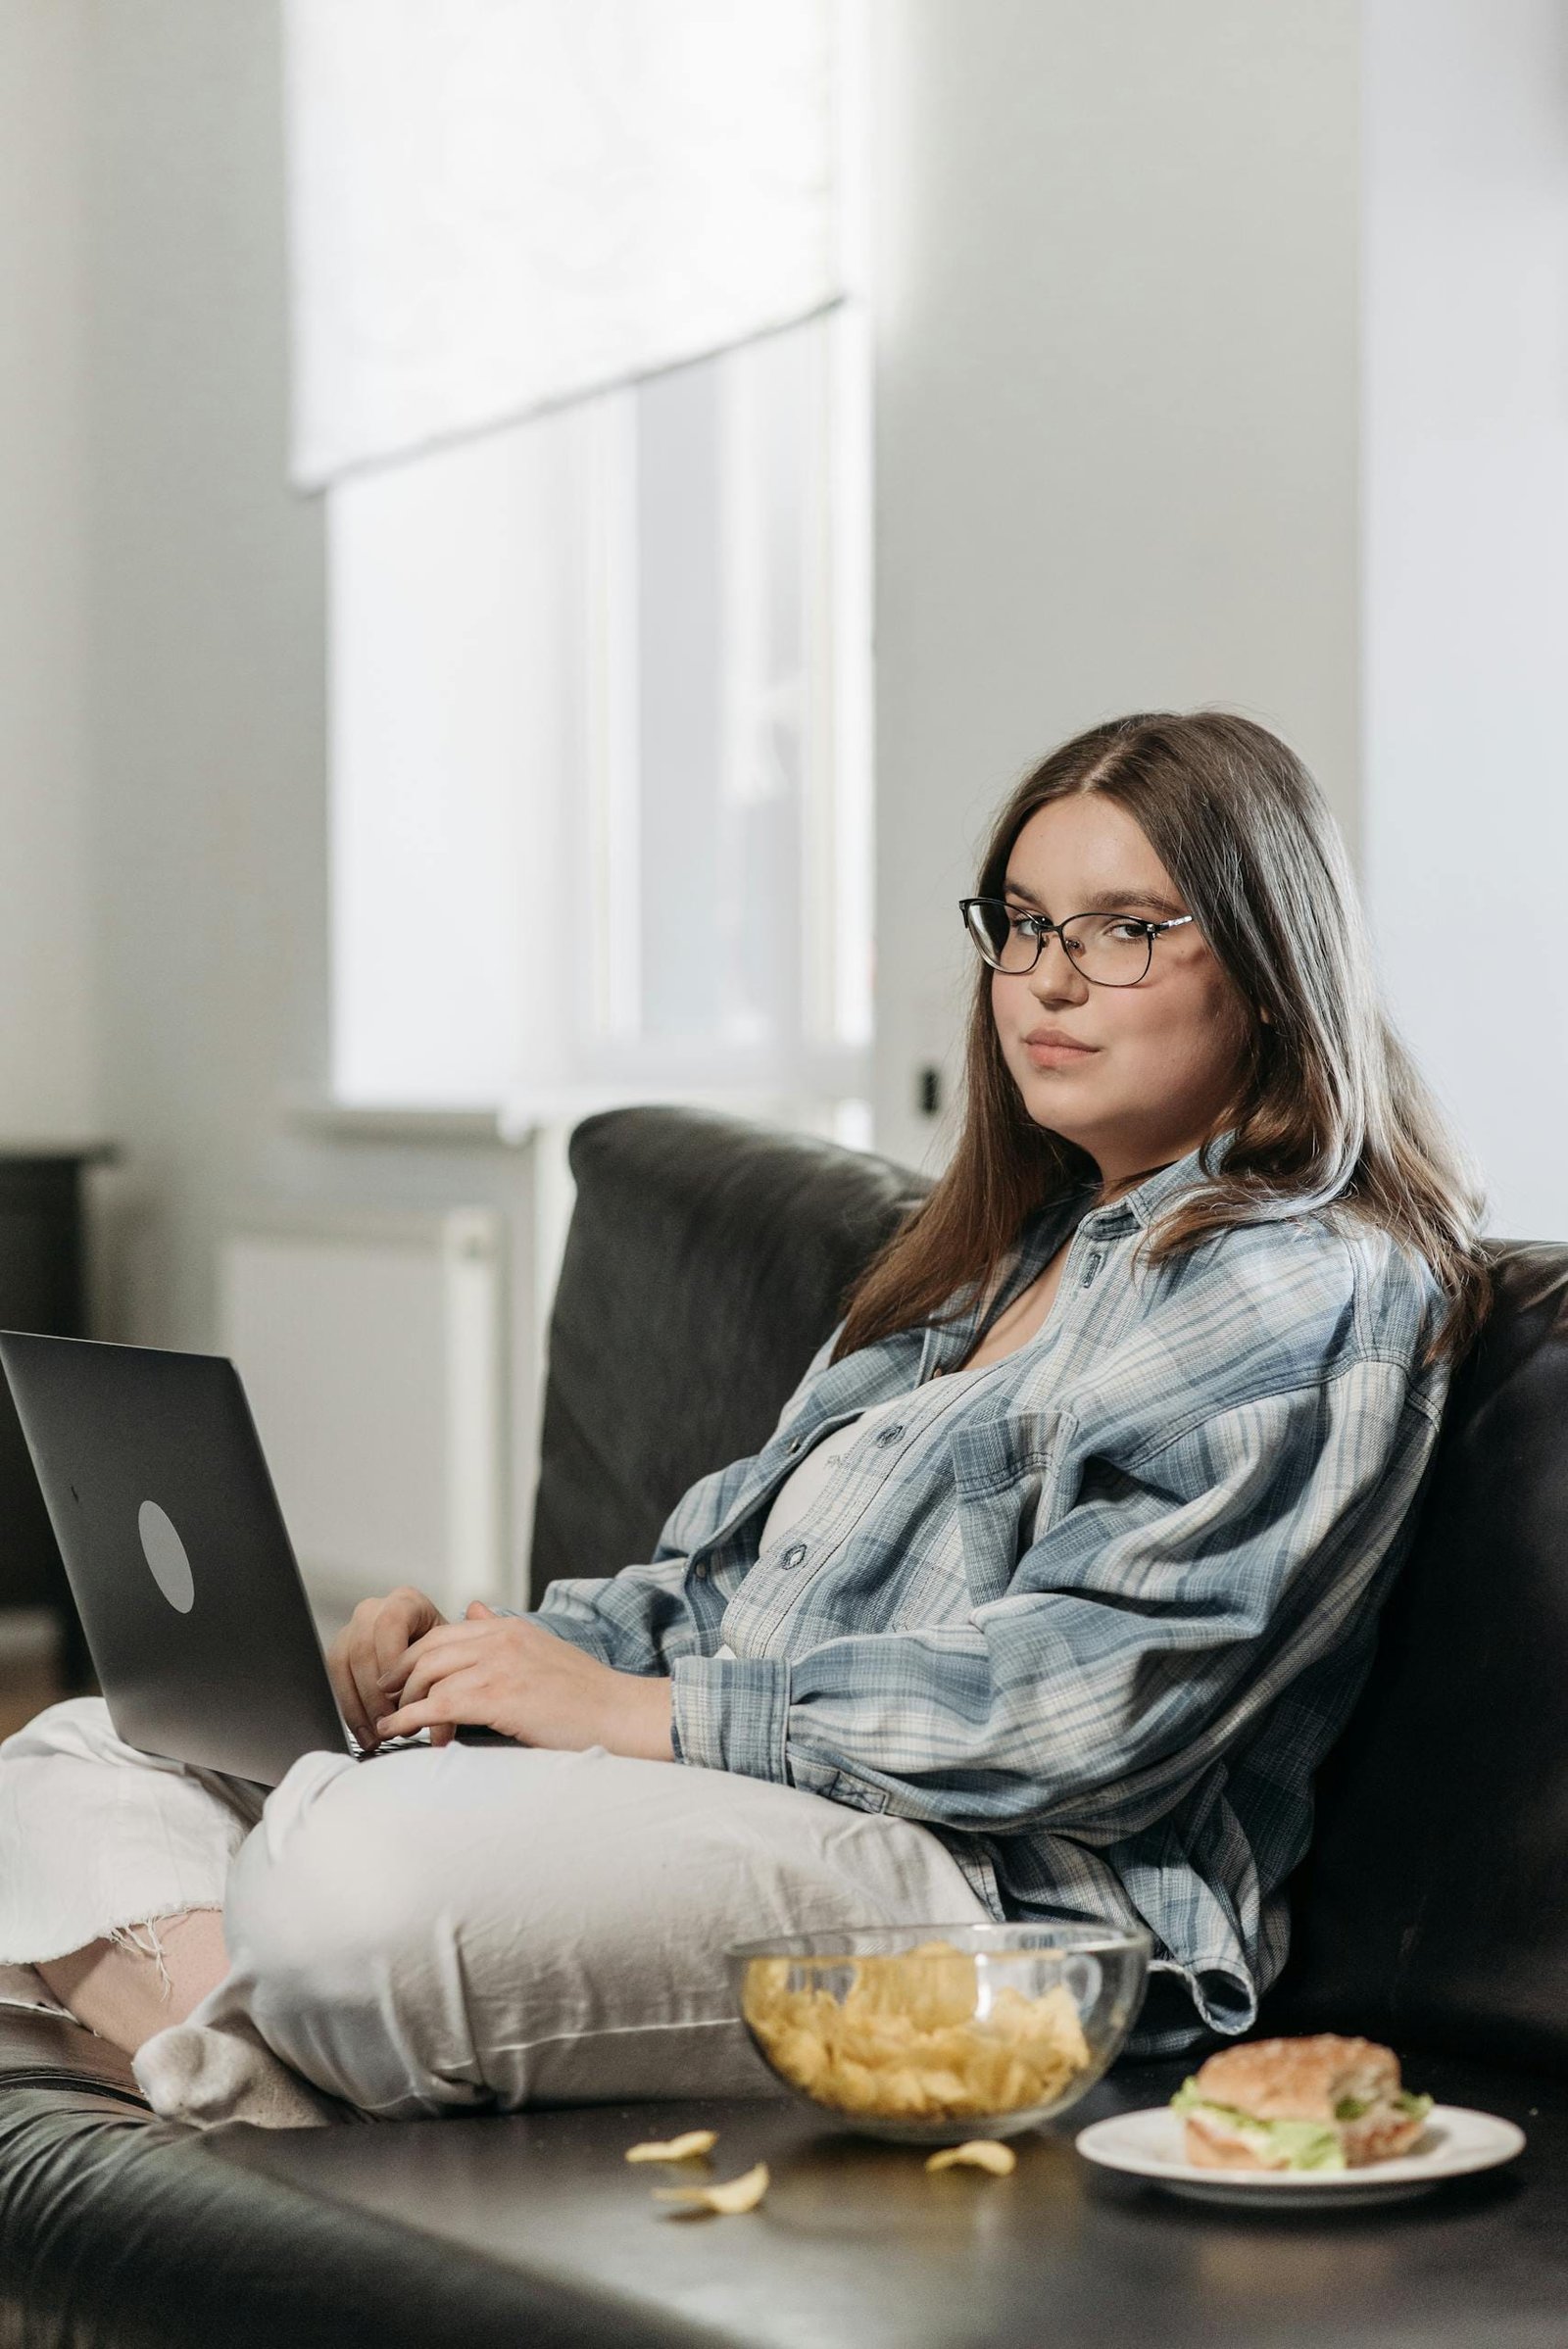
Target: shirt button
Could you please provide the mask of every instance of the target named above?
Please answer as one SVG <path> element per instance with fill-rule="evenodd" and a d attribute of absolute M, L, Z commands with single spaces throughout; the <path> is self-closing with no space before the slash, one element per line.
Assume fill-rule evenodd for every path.
<path fill-rule="evenodd" d="M 694 1579 L 701 1580 L 707 1579 L 710 1570 L 706 1563 L 697 1563 L 691 1569 Z"/>
<path fill-rule="evenodd" d="M 797 1436 L 791 1438 L 788 1443 L 786 1448 L 788 1454 L 793 1455 L 801 1449 L 802 1439 Z"/>
<path fill-rule="evenodd" d="M 879 1446 L 886 1447 L 893 1445 L 902 1439 L 906 1431 L 902 1424 L 895 1424 L 880 1431 L 875 1440 Z"/>
<path fill-rule="evenodd" d="M 807 1546 L 802 1543 L 793 1543 L 780 1554 L 778 1564 L 781 1569 L 792 1569 L 800 1565 L 807 1555 Z"/>

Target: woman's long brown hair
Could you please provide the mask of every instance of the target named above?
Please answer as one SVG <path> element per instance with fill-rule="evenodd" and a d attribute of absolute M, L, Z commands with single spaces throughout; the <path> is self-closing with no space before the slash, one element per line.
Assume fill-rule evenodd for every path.
<path fill-rule="evenodd" d="M 1387 1230 L 1430 1264 L 1447 1302 L 1424 1358 L 1458 1360 L 1491 1309 L 1491 1278 L 1478 1235 L 1486 1201 L 1475 1166 L 1456 1140 L 1381 1006 L 1359 898 L 1339 828 L 1315 781 L 1293 752 L 1268 730 L 1239 715 L 1203 710 L 1131 715 L 1094 727 L 1054 753 L 1019 785 L 996 820 L 976 893 L 1000 898 L 1012 844 L 1036 809 L 1066 795 L 1098 792 L 1114 801 L 1141 826 L 1250 1013 L 1250 1052 L 1234 1109 L 1215 1130 L 1236 1129 L 1223 1162 L 1156 1218 L 1140 1248 L 1156 1264 L 1221 1230 L 1331 1208 Z M 1031 1121 L 1004 1059 L 991 1005 L 991 971 L 978 969 L 968 1029 L 963 1123 L 954 1156 L 933 1190 L 857 1282 L 833 1358 L 969 1303 L 1001 1274 L 1028 1214 L 1100 1174 L 1087 1151 Z"/>

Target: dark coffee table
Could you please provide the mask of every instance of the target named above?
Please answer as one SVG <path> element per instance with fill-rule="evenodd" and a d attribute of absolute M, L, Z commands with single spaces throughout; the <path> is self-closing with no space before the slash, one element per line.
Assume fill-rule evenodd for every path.
<path fill-rule="evenodd" d="M 1412 2057 L 1408 2076 L 1445 2102 L 1479 2105 L 1520 2122 L 1530 2141 L 1518 2165 L 1410 2202 L 1323 2215 L 1208 2210 L 1093 2170 L 1074 2152 L 1073 2131 L 1091 2118 L 1162 2099 L 1180 2080 L 1182 2067 L 1140 2067 L 1103 2085 L 1059 2127 L 1017 2140 L 1018 2170 L 1004 2180 L 966 2171 L 927 2177 L 921 2152 L 829 2132 L 793 2103 L 572 2109 L 457 2126 L 435 2123 L 283 2133 L 228 2129 L 201 2140 L 211 2157 L 446 2244 L 456 2259 L 497 2264 L 538 2291 L 539 2339 L 556 2339 L 565 2310 L 588 2328 L 570 2337 L 633 2344 L 686 2338 L 776 2349 L 978 2349 L 984 2344 L 1082 2344 L 1084 2349 L 1307 2349 L 1335 2343 L 1364 2349 L 1499 2349 L 1568 2342 L 1568 2095 L 1494 2070 Z M 649 2197 L 665 2176 L 623 2162 L 630 2142 L 705 2125 L 721 2131 L 712 2174 L 726 2177 L 765 2159 L 773 2181 L 763 2208 L 743 2218 L 671 2220 Z"/>

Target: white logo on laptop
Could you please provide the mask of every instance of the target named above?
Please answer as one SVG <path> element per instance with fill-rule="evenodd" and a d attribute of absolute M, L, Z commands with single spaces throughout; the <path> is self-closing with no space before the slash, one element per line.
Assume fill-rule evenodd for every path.
<path fill-rule="evenodd" d="M 142 1548 L 149 1568 L 164 1597 L 180 1613 L 189 1613 L 195 1600 L 194 1578 L 183 1543 L 168 1514 L 153 1500 L 143 1501 L 138 1512 L 138 1527 Z"/>

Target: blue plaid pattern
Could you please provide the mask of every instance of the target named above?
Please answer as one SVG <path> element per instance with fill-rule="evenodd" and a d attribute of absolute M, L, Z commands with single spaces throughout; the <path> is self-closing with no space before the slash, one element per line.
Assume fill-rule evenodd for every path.
<path fill-rule="evenodd" d="M 1331 1208 L 1225 1232 L 1156 1269 L 1129 1263 L 1140 1233 L 1183 1187 L 1202 1182 L 1195 1150 L 1112 1204 L 1089 1212 L 1085 1189 L 1027 1223 L 998 1299 L 1004 1305 L 1072 1236 L 1054 1307 L 1036 1339 L 985 1370 L 950 1378 L 973 1345 L 983 1300 L 830 1363 L 824 1342 L 761 1452 L 702 1479 L 672 1511 L 652 1560 L 605 1580 L 556 1582 L 538 1620 L 619 1670 L 672 1676 L 674 1748 L 681 1763 L 755 1776 L 922 1824 L 943 1840 L 997 1918 L 1121 1918 L 1150 1928 L 1158 1966 L 1189 1990 L 1132 2042 L 1138 2052 L 1175 2052 L 1207 2027 L 1245 2031 L 1287 1948 L 1285 1880 L 1308 1844 L 1312 1775 L 1341 1729 L 1369 1667 L 1377 1613 L 1407 1547 L 1447 1388 L 1447 1366 L 1418 1363 L 1443 1298 L 1431 1268 L 1380 1232 Z M 760 1556 L 767 1505 L 813 1442 L 893 1396 L 904 1399 L 840 1459 L 816 1502 Z"/>

